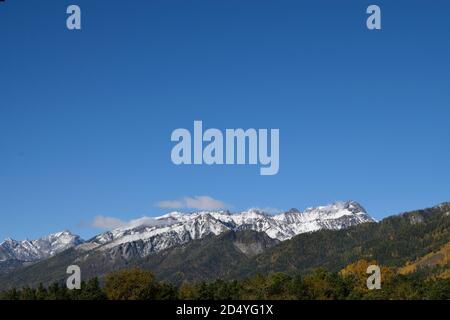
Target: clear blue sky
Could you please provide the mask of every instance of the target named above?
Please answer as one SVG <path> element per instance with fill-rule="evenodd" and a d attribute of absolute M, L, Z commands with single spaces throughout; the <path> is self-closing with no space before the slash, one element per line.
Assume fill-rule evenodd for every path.
<path fill-rule="evenodd" d="M 450 1 L 337 1 L 233 0 L 153 1 L 53 0 L 34 1 L 6 0 L 0 8 L 0 237 L 32 238 L 67 228 L 87 238 L 98 231 L 88 226 L 95 216 L 102 215 L 125 220 L 169 211 L 157 207 L 156 202 L 190 196 L 207 195 L 231 205 L 233 211 L 251 207 L 300 208 L 349 199 L 359 201 L 375 218 L 450 201 Z M 258 166 L 174 166 L 170 159 L 170 133 L 176 128 L 192 128 L 193 120 L 203 120 L 204 127 L 227 128 L 280 128 L 280 173 L 275 176 L 260 176 Z M 382 8 L 382 31 L 370 31 L 365 28 L 366 7 L 374 2 Z M 75 32 L 65 29 L 66 7 L 77 3 L 82 9 L 82 30 Z"/>

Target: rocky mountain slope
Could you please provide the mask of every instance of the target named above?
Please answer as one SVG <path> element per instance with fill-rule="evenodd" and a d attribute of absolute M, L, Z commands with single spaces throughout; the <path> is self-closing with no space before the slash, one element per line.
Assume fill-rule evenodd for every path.
<path fill-rule="evenodd" d="M 40 238 L 36 240 L 28 240 L 18 241 L 8 238 L 0 244 L 0 262 L 11 261 L 24 261 L 29 262 L 41 260 L 52 256 L 70 248 L 78 245 L 83 242 L 79 236 L 73 234 L 68 231 L 63 231 Z"/>
<path fill-rule="evenodd" d="M 121 244 L 107 250 L 101 250 L 101 246 L 87 251 L 84 244 L 67 250 L 50 258 L 5 275 L 0 275 L 0 287 L 19 287 L 25 285 L 36 285 L 41 282 L 47 284 L 53 281 L 63 281 L 67 276 L 65 272 L 68 265 L 75 264 L 80 265 L 84 279 L 104 274 L 121 268 L 138 267 L 151 270 L 161 279 L 175 282 L 220 279 L 237 279 L 261 273 L 265 274 L 276 271 L 281 271 L 290 273 L 305 272 L 318 267 L 338 271 L 347 265 L 360 259 L 373 260 L 385 266 L 400 267 L 432 252 L 437 251 L 450 241 L 450 204 L 444 204 L 429 209 L 416 211 L 386 218 L 377 223 L 364 223 L 337 230 L 321 230 L 309 233 L 303 233 L 284 241 L 271 238 L 266 233 L 250 230 L 228 230 L 218 235 L 210 234 L 201 238 L 142 256 L 139 249 L 145 246 L 144 240 L 137 240 L 127 247 Z"/>
<path fill-rule="evenodd" d="M 281 241 L 287 240 L 299 234 L 325 229 L 338 230 L 362 223 L 374 221 L 358 203 L 352 201 L 348 201 L 315 208 L 310 208 L 302 212 L 296 209 L 277 215 L 271 215 L 255 209 L 233 214 L 225 211 L 214 212 L 210 211 L 191 213 L 190 214 L 175 212 L 150 220 L 143 218 L 144 223 L 135 223 L 131 226 L 126 226 L 104 233 L 77 247 L 79 250 L 90 251 L 94 250 L 122 255 L 126 260 L 137 256 L 144 257 L 152 253 L 160 251 L 211 235 L 218 235 L 228 231 L 250 230 L 264 233 L 271 238 Z"/>
<path fill-rule="evenodd" d="M 233 214 L 225 211 L 208 211 L 192 213 L 173 212 L 156 218 L 144 218 L 136 220 L 130 225 L 125 226 L 101 234 L 88 241 L 84 242 L 78 237 L 66 231 L 31 241 L 16 241 L 9 238 L 0 244 L 0 263 L 15 261 L 30 262 L 38 261 L 52 256 L 69 248 L 76 247 L 79 251 L 89 252 L 93 251 L 108 252 L 113 255 L 119 254 L 125 259 L 141 257 L 211 235 L 218 235 L 228 231 L 251 230 L 267 234 L 270 238 L 282 241 L 289 239 L 298 234 L 325 229 L 337 230 L 361 223 L 374 221 L 357 202 L 349 201 L 314 208 L 310 208 L 302 212 L 296 209 L 277 215 L 270 215 L 255 209 Z"/>

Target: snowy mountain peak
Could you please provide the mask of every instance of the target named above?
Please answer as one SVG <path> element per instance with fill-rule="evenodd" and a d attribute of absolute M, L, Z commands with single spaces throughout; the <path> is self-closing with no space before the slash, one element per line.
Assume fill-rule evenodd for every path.
<path fill-rule="evenodd" d="M 156 218 L 157 219 L 166 219 L 171 218 L 176 219 L 184 215 L 184 213 L 176 211 L 172 212 L 171 212 L 164 215 Z"/>
<path fill-rule="evenodd" d="M 126 258 L 133 252 L 143 256 L 210 235 L 217 235 L 230 230 L 236 231 L 241 230 L 252 230 L 266 233 L 269 237 L 283 241 L 302 233 L 326 229 L 337 230 L 361 223 L 374 221 L 357 202 L 347 201 L 314 208 L 309 208 L 302 212 L 297 209 L 293 209 L 277 215 L 270 215 L 255 208 L 240 212 L 232 213 L 225 211 L 203 211 L 191 213 L 173 212 L 154 218 L 145 217 L 135 220 L 126 226 L 101 234 L 78 247 L 81 251 L 98 250 L 118 253 Z"/>
<path fill-rule="evenodd" d="M 1 241 L 0 245 L 4 243 L 13 243 L 17 242 L 17 241 L 9 237 L 7 238 L 2 242 Z"/>
<path fill-rule="evenodd" d="M 35 261 L 50 257 L 69 248 L 76 246 L 82 243 L 83 241 L 79 236 L 75 235 L 68 231 L 57 232 L 35 240 L 27 240 L 19 241 L 8 238 L 0 244 L 0 261 L 10 260 L 31 261 Z"/>
<path fill-rule="evenodd" d="M 232 213 L 225 211 L 203 211 L 191 213 L 185 213 L 176 211 L 157 217 L 141 217 L 113 230 L 100 234 L 85 243 L 77 236 L 67 231 L 58 232 L 36 240 L 15 241 L 9 238 L 0 244 L 0 261 L 11 259 L 23 261 L 35 261 L 50 257 L 69 248 L 74 247 L 78 250 L 85 251 L 99 251 L 114 255 L 119 255 L 126 259 L 136 256 L 143 256 L 189 242 L 210 235 L 218 235 L 227 231 L 251 230 L 265 233 L 271 238 L 282 241 L 287 240 L 299 234 L 325 229 L 338 230 L 362 223 L 375 221 L 366 212 L 361 205 L 353 201 L 347 201 L 306 209 L 302 212 L 297 209 L 291 209 L 281 214 L 271 215 L 255 208 L 240 212 Z"/>

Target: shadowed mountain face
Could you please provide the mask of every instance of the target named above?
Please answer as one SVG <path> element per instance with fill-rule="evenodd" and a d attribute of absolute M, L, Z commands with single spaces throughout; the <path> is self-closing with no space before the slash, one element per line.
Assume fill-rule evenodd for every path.
<path fill-rule="evenodd" d="M 291 273 L 298 272 L 306 272 L 314 268 L 321 267 L 336 271 L 355 261 L 362 259 L 375 260 L 382 265 L 399 267 L 441 248 L 450 241 L 450 204 L 445 204 L 428 209 L 416 211 L 387 218 L 377 223 L 364 223 L 340 230 L 324 230 L 301 234 L 282 242 L 269 236 L 265 233 L 252 230 L 231 230 L 215 235 L 211 233 L 201 238 L 142 256 L 141 253 L 146 244 L 144 240 L 140 239 L 104 250 L 100 250 L 96 247 L 89 250 L 83 245 L 72 248 L 47 259 L 0 277 L 0 289 L 13 286 L 36 285 L 41 282 L 47 284 L 53 281 L 65 281 L 67 265 L 75 264 L 81 267 L 83 279 L 99 276 L 111 271 L 135 266 L 151 270 L 161 279 L 175 282 L 220 279 L 237 279 L 261 273 L 280 271 Z"/>
<path fill-rule="evenodd" d="M 242 231 L 228 231 L 217 236 L 211 235 L 199 240 L 194 240 L 184 245 L 175 247 L 151 254 L 142 258 L 134 251 L 141 246 L 139 242 L 130 244 L 126 247 L 122 247 L 120 252 L 115 250 L 86 252 L 77 248 L 71 248 L 51 258 L 0 276 L 0 290 L 10 286 L 19 287 L 25 284 L 35 286 L 40 283 L 49 284 L 55 281 L 64 281 L 67 277 L 66 272 L 67 266 L 75 264 L 81 267 L 83 280 L 98 276 L 102 277 L 105 273 L 124 268 L 139 267 L 153 270 L 158 277 L 175 282 L 187 280 L 204 280 L 222 276 L 225 277 L 244 262 L 249 260 L 268 249 L 277 245 L 280 241 L 269 237 L 265 234 L 249 230 Z M 134 257 L 126 260 L 125 256 Z"/>
<path fill-rule="evenodd" d="M 35 240 L 19 241 L 8 239 L 0 244 L 0 270 L 11 271 L 14 267 L 46 259 L 73 247 L 86 252 L 105 252 L 115 257 L 119 255 L 126 260 L 142 257 L 203 238 L 209 235 L 219 235 L 228 231 L 251 230 L 266 233 L 269 237 L 282 241 L 289 239 L 298 234 L 324 229 L 340 229 L 373 220 L 357 202 L 349 201 L 320 207 L 306 209 L 303 213 L 295 209 L 276 215 L 270 215 L 255 209 L 233 214 L 222 211 L 207 211 L 187 214 L 178 212 L 173 212 L 157 218 L 141 218 L 119 228 L 101 234 L 85 242 L 78 237 L 67 231 L 54 234 Z"/>
<path fill-rule="evenodd" d="M 99 235 L 78 247 L 83 250 L 110 251 L 116 254 L 121 254 L 123 258 L 129 259 L 137 256 L 141 257 L 195 240 L 201 239 L 209 235 L 219 235 L 228 231 L 251 230 L 264 233 L 274 239 L 285 241 L 299 234 L 325 229 L 338 230 L 357 224 L 374 221 L 358 203 L 351 201 L 346 202 L 340 202 L 330 205 L 307 209 L 303 213 L 295 209 L 276 215 L 270 215 L 255 209 L 233 214 L 222 211 L 207 211 L 188 214 L 177 212 L 173 212 L 151 220 L 144 218 L 133 223 Z"/>
<path fill-rule="evenodd" d="M 450 204 L 446 203 L 429 209 L 416 211 L 386 218 L 378 223 L 371 223 L 354 226 L 347 229 L 335 231 L 325 230 L 308 234 L 301 234 L 291 240 L 282 243 L 274 249 L 270 249 L 258 256 L 245 266 L 245 269 L 249 269 L 256 273 L 263 273 L 277 271 L 292 272 L 299 271 L 306 272 L 314 268 L 321 267 L 334 271 L 340 270 L 348 264 L 361 259 L 374 260 L 380 265 L 400 267 L 409 261 L 413 261 L 431 252 L 439 250 L 444 245 L 450 241 Z"/>

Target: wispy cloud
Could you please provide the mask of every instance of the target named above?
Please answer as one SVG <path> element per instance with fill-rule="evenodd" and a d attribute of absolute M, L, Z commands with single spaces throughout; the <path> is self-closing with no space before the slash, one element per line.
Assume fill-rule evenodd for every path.
<path fill-rule="evenodd" d="M 185 197 L 180 199 L 170 200 L 166 200 L 158 202 L 157 206 L 161 208 L 174 209 L 180 209 L 184 208 L 202 210 L 211 210 L 224 209 L 230 206 L 222 201 L 213 198 L 208 196 L 195 196 L 193 197 Z"/>
<path fill-rule="evenodd" d="M 127 223 L 117 218 L 100 215 L 97 215 L 90 224 L 90 226 L 96 228 L 105 230 L 109 230 L 117 228 L 125 225 Z"/>
<path fill-rule="evenodd" d="M 130 228 L 138 226 L 148 226 L 167 225 L 175 222 L 168 219 L 156 219 L 152 217 L 147 217 L 145 216 L 140 218 L 127 221 L 113 217 L 101 215 L 96 215 L 93 220 L 88 223 L 90 227 L 103 230 L 112 230 L 118 228 Z M 161 201 L 157 203 L 157 207 L 168 209 L 185 209 L 208 210 L 228 209 L 230 206 L 224 202 L 208 196 L 195 196 L 193 197 L 184 197 L 180 199 Z"/>
<path fill-rule="evenodd" d="M 112 230 L 118 228 L 131 228 L 139 226 L 147 226 L 168 225 L 173 223 L 176 221 L 166 220 L 168 219 L 162 220 L 158 220 L 152 217 L 142 217 L 137 219 L 133 219 L 129 221 L 124 221 L 117 218 L 99 215 L 93 219 L 89 225 L 94 228 L 105 230 Z"/>
<path fill-rule="evenodd" d="M 252 209 L 256 210 L 273 215 L 283 213 L 281 212 L 285 212 L 285 210 L 277 208 L 269 207 L 262 207 L 264 208 L 258 207 L 252 207 L 248 210 Z"/>

